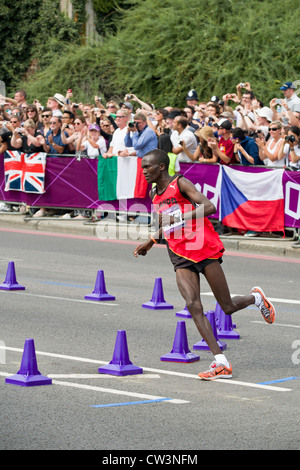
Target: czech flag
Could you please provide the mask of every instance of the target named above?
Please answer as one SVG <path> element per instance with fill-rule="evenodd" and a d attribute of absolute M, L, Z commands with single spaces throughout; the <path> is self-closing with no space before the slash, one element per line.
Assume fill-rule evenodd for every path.
<path fill-rule="evenodd" d="M 225 166 L 221 166 L 222 175 L 221 186 L 221 190 L 220 219 L 224 225 L 245 230 L 251 230 L 260 232 L 267 231 L 284 231 L 284 206 L 283 185 L 282 181 L 284 169 L 268 170 L 258 173 L 252 173 L 241 171 Z"/>

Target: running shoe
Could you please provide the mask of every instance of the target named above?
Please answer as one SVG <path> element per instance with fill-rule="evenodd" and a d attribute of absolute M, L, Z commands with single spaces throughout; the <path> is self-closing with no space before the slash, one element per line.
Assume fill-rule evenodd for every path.
<path fill-rule="evenodd" d="M 271 302 L 267 299 L 262 289 L 261 288 L 256 286 L 252 288 L 251 293 L 255 293 L 256 292 L 260 294 L 262 299 L 260 305 L 259 303 L 258 307 L 260 310 L 263 317 L 267 323 L 272 324 L 275 320 L 275 309 Z"/>
<path fill-rule="evenodd" d="M 198 374 L 201 380 L 215 380 L 220 378 L 227 379 L 232 378 L 232 367 L 230 363 L 229 368 L 222 364 L 217 363 L 214 361 L 210 366 L 209 370 Z"/>

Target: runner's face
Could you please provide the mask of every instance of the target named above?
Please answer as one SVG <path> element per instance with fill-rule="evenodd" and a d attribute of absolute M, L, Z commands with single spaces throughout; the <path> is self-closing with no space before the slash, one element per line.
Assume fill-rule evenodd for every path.
<path fill-rule="evenodd" d="M 144 156 L 142 160 L 142 165 L 143 173 L 147 182 L 150 183 L 156 182 L 159 177 L 161 173 L 160 166 L 161 165 L 157 163 L 155 158 L 150 156 Z"/>

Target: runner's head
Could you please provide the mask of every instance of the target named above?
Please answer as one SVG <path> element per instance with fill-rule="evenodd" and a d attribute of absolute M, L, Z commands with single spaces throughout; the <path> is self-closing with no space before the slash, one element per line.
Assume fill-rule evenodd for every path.
<path fill-rule="evenodd" d="M 158 149 L 154 149 L 145 154 L 143 158 L 144 160 L 144 157 L 151 157 L 151 160 L 156 163 L 159 164 L 164 164 L 166 168 L 166 170 L 168 170 L 169 164 L 169 158 L 167 154 L 164 150 Z"/>
<path fill-rule="evenodd" d="M 168 175 L 169 158 L 166 152 L 158 149 L 153 150 L 148 152 L 142 159 L 142 167 L 145 178 L 148 183 L 154 183 L 166 175 Z"/>

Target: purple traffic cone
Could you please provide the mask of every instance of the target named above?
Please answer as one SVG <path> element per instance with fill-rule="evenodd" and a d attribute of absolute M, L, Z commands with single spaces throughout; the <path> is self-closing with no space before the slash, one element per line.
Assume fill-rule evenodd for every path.
<path fill-rule="evenodd" d="M 231 315 L 226 315 L 222 310 L 220 313 L 219 321 L 219 325 L 217 330 L 218 334 L 219 339 L 240 339 L 240 335 L 233 329 L 232 319 Z"/>
<path fill-rule="evenodd" d="M 178 321 L 177 324 L 173 346 L 171 352 L 161 357 L 161 361 L 172 362 L 188 363 L 197 361 L 201 358 L 199 356 L 194 354 L 189 350 L 187 338 L 186 327 L 185 321 Z"/>
<path fill-rule="evenodd" d="M 223 311 L 218 302 L 216 304 L 215 314 L 215 318 L 217 329 L 219 326 L 219 322 L 221 317 L 225 315 L 224 311 Z M 232 324 L 232 327 L 235 328 L 236 328 L 236 324 Z"/>
<path fill-rule="evenodd" d="M 17 374 L 11 376 L 5 379 L 5 383 L 16 385 L 29 387 L 30 386 L 48 385 L 52 384 L 52 379 L 42 375 L 41 374 L 38 369 L 35 350 L 34 341 L 33 339 L 26 339 L 25 342 L 21 364 L 20 369 Z"/>
<path fill-rule="evenodd" d="M 5 281 L 0 285 L 0 289 L 3 290 L 25 290 L 25 287 L 19 285 L 16 279 L 15 267 L 14 262 L 9 262 L 8 265 Z"/>
<path fill-rule="evenodd" d="M 94 291 L 90 294 L 85 296 L 84 298 L 88 300 L 101 301 L 115 300 L 115 296 L 113 296 L 107 293 L 106 288 L 104 274 L 103 270 L 99 270 L 97 273 L 97 276 L 95 284 Z"/>
<path fill-rule="evenodd" d="M 206 315 L 212 327 L 213 333 L 218 344 L 218 345 L 223 352 L 227 347 L 226 343 L 219 341 L 216 325 L 215 318 L 215 312 L 213 311 L 208 311 Z M 193 345 L 193 349 L 198 350 L 203 350 L 210 351 L 209 347 L 204 339 L 201 340 L 201 341 Z"/>
<path fill-rule="evenodd" d="M 154 288 L 151 300 L 150 301 L 143 304 L 142 305 L 143 308 L 154 309 L 174 309 L 173 305 L 170 304 L 165 301 L 164 296 L 162 283 L 162 279 L 160 278 L 156 278 L 155 281 Z"/>
<path fill-rule="evenodd" d="M 192 318 L 192 316 L 188 310 L 186 306 L 185 307 L 184 309 L 177 312 L 176 311 L 176 316 L 187 318 Z"/>
<path fill-rule="evenodd" d="M 99 368 L 98 371 L 100 373 L 121 376 L 140 374 L 143 374 L 143 369 L 139 367 L 133 365 L 129 358 L 128 348 L 127 343 L 126 335 L 126 331 L 122 330 L 118 330 L 112 361 L 108 364 Z"/>

